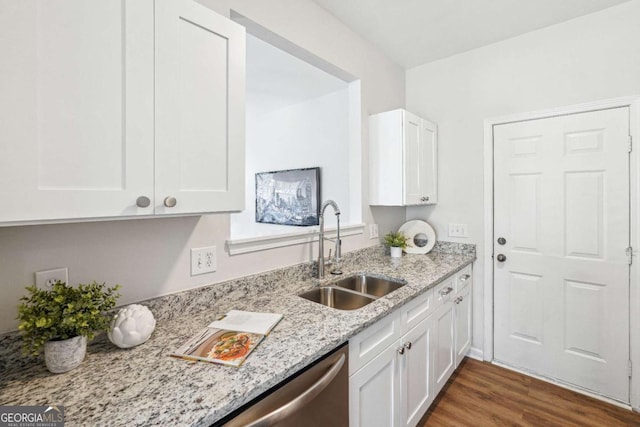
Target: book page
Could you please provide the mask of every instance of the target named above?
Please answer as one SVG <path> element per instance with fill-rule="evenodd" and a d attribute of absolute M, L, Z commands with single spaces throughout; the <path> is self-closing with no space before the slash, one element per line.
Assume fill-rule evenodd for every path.
<path fill-rule="evenodd" d="M 212 322 L 208 327 L 213 328 L 240 331 L 266 335 L 282 319 L 283 315 L 274 313 L 262 313 L 234 310 L 230 310 L 223 319 Z"/>

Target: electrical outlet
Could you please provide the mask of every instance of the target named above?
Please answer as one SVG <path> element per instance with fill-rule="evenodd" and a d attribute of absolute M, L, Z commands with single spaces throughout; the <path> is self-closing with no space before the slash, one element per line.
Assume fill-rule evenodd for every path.
<path fill-rule="evenodd" d="M 54 284 L 58 281 L 68 284 L 68 268 L 66 267 L 59 268 L 41 271 L 35 273 L 35 282 L 37 288 L 47 290 L 51 289 Z"/>
<path fill-rule="evenodd" d="M 467 230 L 467 224 L 457 224 L 449 223 L 448 226 L 448 233 L 449 237 L 461 237 L 465 238 L 468 237 Z"/>
<path fill-rule="evenodd" d="M 195 248 L 191 248 L 191 276 L 194 276 L 208 273 L 215 272 L 217 267 L 216 246 L 209 246 L 211 247 Z"/>
<path fill-rule="evenodd" d="M 379 233 L 378 224 L 370 224 L 369 227 L 370 235 L 370 239 L 375 239 L 379 238 Z"/>

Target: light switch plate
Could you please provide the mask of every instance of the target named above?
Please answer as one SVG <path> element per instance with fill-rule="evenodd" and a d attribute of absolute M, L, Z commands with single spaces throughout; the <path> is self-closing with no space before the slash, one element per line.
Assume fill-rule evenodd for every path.
<path fill-rule="evenodd" d="M 216 246 L 209 246 L 211 247 L 193 248 L 191 250 L 191 276 L 193 276 L 215 272 L 217 267 L 217 263 Z"/>
<path fill-rule="evenodd" d="M 457 224 L 449 223 L 448 226 L 448 233 L 449 237 L 460 237 L 464 238 L 468 237 L 467 230 L 467 224 Z"/>
<path fill-rule="evenodd" d="M 379 237 L 379 231 L 378 224 L 369 224 L 369 229 L 370 239 L 378 239 Z"/>

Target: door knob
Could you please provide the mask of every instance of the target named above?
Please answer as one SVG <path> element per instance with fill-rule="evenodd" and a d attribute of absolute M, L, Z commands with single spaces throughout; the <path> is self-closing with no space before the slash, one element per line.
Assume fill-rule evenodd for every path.
<path fill-rule="evenodd" d="M 506 239 L 502 237 L 499 237 L 497 240 L 498 244 L 503 245 L 507 244 L 506 243 Z"/>
<path fill-rule="evenodd" d="M 498 262 L 502 262 L 506 261 L 507 257 L 503 254 L 498 254 L 496 258 Z"/>
<path fill-rule="evenodd" d="M 141 196 L 136 199 L 136 205 L 141 208 L 145 208 L 149 206 L 150 204 L 150 200 L 148 197 L 144 196 Z"/>
<path fill-rule="evenodd" d="M 171 208 L 176 206 L 177 202 L 176 198 L 171 196 L 169 196 L 164 199 L 164 206 Z"/>

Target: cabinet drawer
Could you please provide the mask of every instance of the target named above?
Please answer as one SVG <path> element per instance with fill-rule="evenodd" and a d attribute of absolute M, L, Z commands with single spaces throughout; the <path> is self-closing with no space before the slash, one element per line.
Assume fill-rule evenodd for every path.
<path fill-rule="evenodd" d="M 400 312 L 397 311 L 380 320 L 349 340 L 349 374 L 351 375 L 382 352 L 386 348 L 401 336 L 400 319 Z"/>
<path fill-rule="evenodd" d="M 472 283 L 472 267 L 473 266 L 469 265 L 455 275 L 455 293 L 457 293 L 463 289 L 467 286 Z"/>
<path fill-rule="evenodd" d="M 401 328 L 404 333 L 414 327 L 433 312 L 434 307 L 433 294 L 434 296 L 433 289 L 431 289 L 413 300 L 403 307 L 401 313 Z"/>
<path fill-rule="evenodd" d="M 434 292 L 433 296 L 434 300 L 434 309 L 437 309 L 445 303 L 452 300 L 453 296 L 455 293 L 455 276 L 446 279 L 441 283 L 434 288 Z"/>

